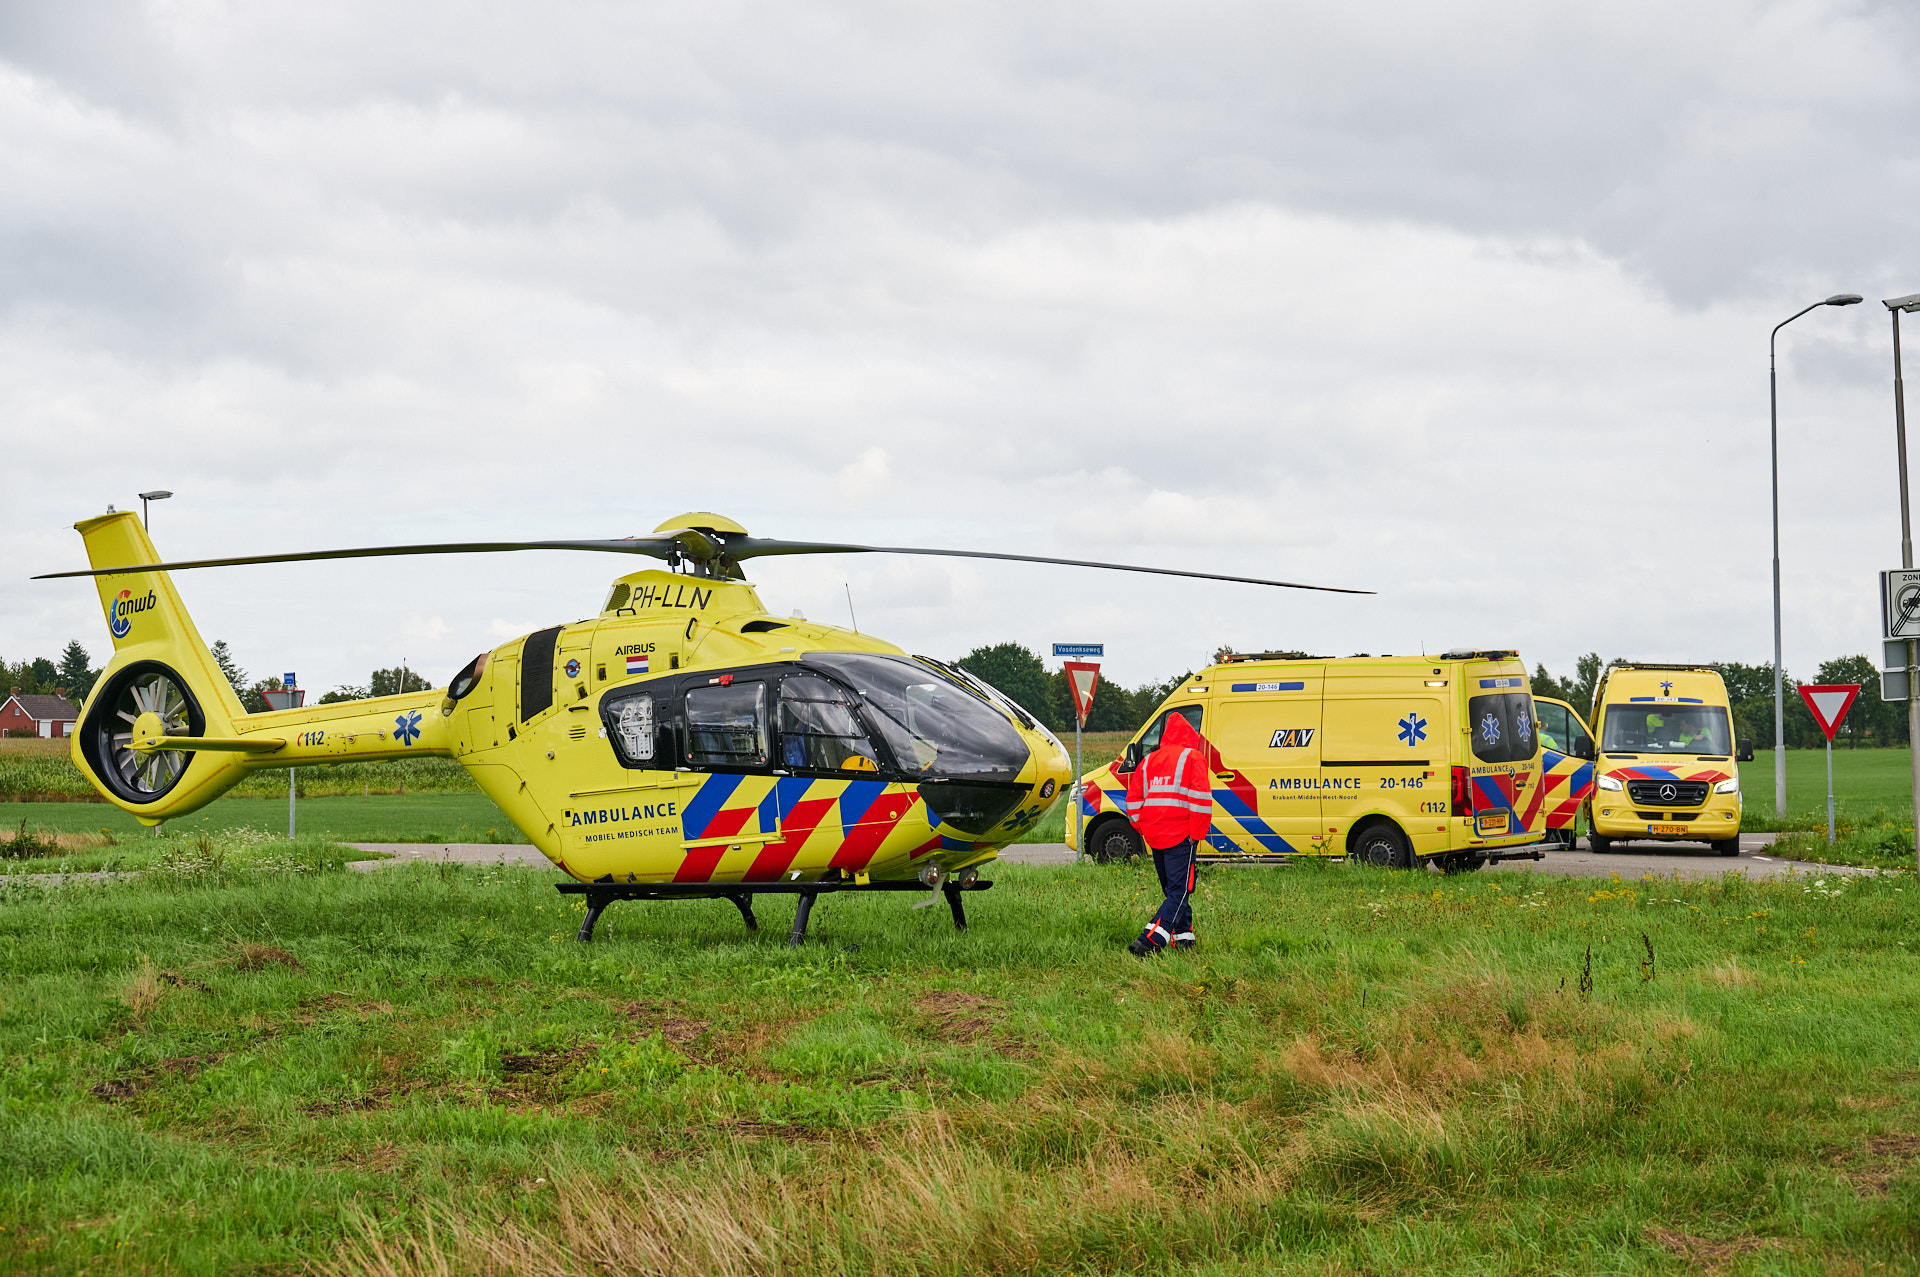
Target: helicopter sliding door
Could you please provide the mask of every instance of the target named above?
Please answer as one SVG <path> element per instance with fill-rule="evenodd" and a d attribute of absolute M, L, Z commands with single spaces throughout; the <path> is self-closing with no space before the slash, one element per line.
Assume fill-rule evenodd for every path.
<path fill-rule="evenodd" d="M 681 808 L 685 859 L 674 876 L 676 881 L 734 880 L 746 875 L 764 847 L 782 838 L 774 771 L 771 720 L 772 685 L 762 679 L 720 674 L 685 686 L 680 708 L 682 756 L 692 775 L 700 778 Z"/>

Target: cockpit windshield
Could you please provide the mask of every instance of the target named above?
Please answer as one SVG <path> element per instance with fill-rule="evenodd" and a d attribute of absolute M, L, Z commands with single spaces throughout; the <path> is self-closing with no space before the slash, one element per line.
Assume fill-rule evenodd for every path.
<path fill-rule="evenodd" d="M 824 670 L 856 690 L 867 717 L 901 770 L 914 777 L 1015 782 L 1030 755 L 1027 746 L 1010 722 L 975 693 L 934 669 L 903 657 L 842 653 L 809 653 L 802 664 Z"/>

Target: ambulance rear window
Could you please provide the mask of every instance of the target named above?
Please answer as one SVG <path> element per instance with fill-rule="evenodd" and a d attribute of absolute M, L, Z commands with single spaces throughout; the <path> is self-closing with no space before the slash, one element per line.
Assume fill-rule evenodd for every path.
<path fill-rule="evenodd" d="M 1534 756 L 1537 743 L 1533 701 L 1529 692 L 1477 695 L 1468 700 L 1468 720 L 1472 751 L 1478 760 L 1485 763 L 1528 761 Z"/>

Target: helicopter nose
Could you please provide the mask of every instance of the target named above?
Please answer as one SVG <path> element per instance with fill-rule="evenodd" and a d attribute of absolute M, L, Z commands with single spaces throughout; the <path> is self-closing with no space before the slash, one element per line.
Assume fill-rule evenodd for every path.
<path fill-rule="evenodd" d="M 1072 758 L 1063 746 L 1036 732 L 1032 749 L 1036 765 L 1035 791 L 1054 799 L 1064 794 L 1073 782 Z"/>

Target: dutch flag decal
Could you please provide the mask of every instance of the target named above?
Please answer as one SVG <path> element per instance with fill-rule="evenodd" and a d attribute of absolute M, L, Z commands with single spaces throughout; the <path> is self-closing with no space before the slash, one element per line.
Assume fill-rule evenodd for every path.
<path fill-rule="evenodd" d="M 630 654 L 626 657 L 626 671 L 627 675 L 645 674 L 649 672 L 649 656 Z"/>

